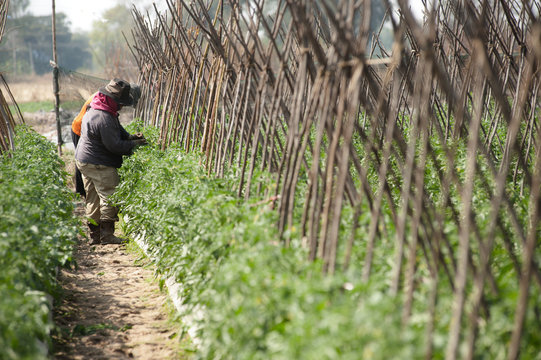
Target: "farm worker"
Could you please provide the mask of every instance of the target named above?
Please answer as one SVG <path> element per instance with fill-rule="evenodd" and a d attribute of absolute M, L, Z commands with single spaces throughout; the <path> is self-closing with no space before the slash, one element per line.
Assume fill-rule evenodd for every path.
<path fill-rule="evenodd" d="M 88 226 L 92 244 L 119 244 L 125 240 L 114 236 L 115 223 L 118 219 L 118 209 L 108 203 L 108 199 L 119 183 L 118 168 L 122 165 L 123 155 L 131 155 L 136 147 L 147 143 L 142 134 L 130 135 L 121 125 L 118 118 L 118 112 L 124 106 L 130 106 L 134 104 L 134 99 L 130 95 L 130 83 L 120 79 L 113 79 L 95 95 L 90 103 L 90 107 L 82 118 L 80 138 L 75 153 L 76 164 L 81 173 L 86 193 L 86 215 L 90 218 Z"/>
<path fill-rule="evenodd" d="M 83 117 L 87 111 L 90 107 L 90 104 L 93 99 L 98 93 L 98 91 L 89 97 L 82 107 L 79 113 L 74 119 L 72 123 L 71 130 L 71 134 L 73 143 L 75 148 L 76 148 L 81 135 L 81 125 Z M 83 198 L 86 194 L 81 174 L 76 165 L 75 168 L 75 189 Z M 133 98 L 133 106 L 135 107 L 140 97 L 141 91 L 139 86 L 135 84 L 130 84 L 130 97 Z"/>

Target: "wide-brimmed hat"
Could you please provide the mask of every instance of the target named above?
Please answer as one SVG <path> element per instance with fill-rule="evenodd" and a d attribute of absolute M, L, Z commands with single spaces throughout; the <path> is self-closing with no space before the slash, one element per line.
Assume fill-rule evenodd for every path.
<path fill-rule="evenodd" d="M 130 94 L 130 83 L 126 81 L 119 79 L 115 78 L 109 82 L 106 86 L 99 89 L 99 92 L 110 97 L 120 105 L 129 106 L 133 105 L 134 101 L 133 97 Z"/>
<path fill-rule="evenodd" d="M 136 107 L 141 96 L 141 90 L 140 86 L 134 83 L 131 83 L 130 86 L 130 96 L 132 99 L 132 104 L 135 108 Z"/>

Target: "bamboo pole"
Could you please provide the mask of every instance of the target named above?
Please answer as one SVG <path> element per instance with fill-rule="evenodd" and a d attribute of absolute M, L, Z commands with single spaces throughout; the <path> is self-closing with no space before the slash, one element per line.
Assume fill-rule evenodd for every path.
<path fill-rule="evenodd" d="M 59 74 L 57 53 L 56 30 L 56 11 L 55 0 L 52 0 L 52 35 L 53 69 L 53 89 L 55 100 L 55 114 L 57 134 L 57 147 L 58 155 L 61 156 L 62 154 L 62 147 L 63 143 L 62 136 L 62 132 L 60 120 L 60 108 L 59 85 L 58 76 Z"/>

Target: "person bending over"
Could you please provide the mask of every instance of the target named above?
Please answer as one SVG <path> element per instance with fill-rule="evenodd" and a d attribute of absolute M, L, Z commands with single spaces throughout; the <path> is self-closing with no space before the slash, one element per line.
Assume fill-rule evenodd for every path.
<path fill-rule="evenodd" d="M 88 226 L 92 245 L 101 244 L 119 244 L 126 240 L 114 236 L 115 224 L 118 220 L 118 208 L 110 204 L 108 199 L 119 183 L 119 177 L 117 169 L 121 167 L 124 155 L 131 155 L 136 147 L 147 143 L 142 134 L 130 135 L 121 125 L 118 118 L 118 112 L 125 106 L 132 106 L 135 100 L 130 95 L 130 84 L 123 80 L 114 78 L 104 87 L 99 90 L 90 103 L 90 107 L 83 117 L 81 125 L 81 135 L 75 152 L 76 166 L 81 172 L 86 194 L 85 201 L 85 209 L 87 217 L 89 217 Z"/>
<path fill-rule="evenodd" d="M 81 135 L 81 129 L 82 119 L 86 113 L 90 108 L 90 104 L 98 92 L 94 92 L 86 101 L 77 115 L 72 122 L 71 129 L 71 135 L 74 146 L 76 148 Z M 76 165 L 75 167 L 74 179 L 75 185 L 75 191 L 80 194 L 82 198 L 86 198 L 86 193 L 84 189 L 84 185 L 81 174 Z M 136 107 L 139 99 L 141 95 L 141 90 L 139 85 L 135 84 L 130 84 L 130 97 L 132 100 L 132 106 Z"/>

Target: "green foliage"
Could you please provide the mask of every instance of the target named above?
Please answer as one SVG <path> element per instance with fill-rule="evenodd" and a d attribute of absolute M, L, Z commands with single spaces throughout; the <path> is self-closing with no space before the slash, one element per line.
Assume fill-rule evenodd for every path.
<path fill-rule="evenodd" d="M 263 240 L 254 246 L 231 250 L 231 255 L 222 265 L 199 299 L 207 311 L 203 324 L 201 358 L 210 359 L 378 359 L 408 359 L 421 357 L 423 351 L 421 334 L 407 330 L 401 331 L 398 302 L 377 289 L 379 284 L 355 285 L 345 276 L 324 276 L 320 263 L 309 263 L 299 249 L 286 249 Z"/>
<path fill-rule="evenodd" d="M 385 294 L 385 283 L 380 280 L 383 276 L 373 276 L 374 281 L 361 285 L 355 272 L 348 275 L 324 276 L 320 262 L 308 263 L 306 251 L 295 240 L 292 247 L 284 248 L 276 232 L 276 215 L 260 198 L 245 202 L 238 199 L 232 189 L 232 182 L 207 177 L 199 165 L 200 159 L 173 147 L 164 151 L 148 146 L 141 148 L 125 162 L 120 171 L 122 180 L 113 198 L 120 207 L 126 220 L 125 229 L 132 237 L 143 236 L 161 275 L 173 277 L 183 285 L 182 296 L 186 309 L 183 315 L 192 314 L 198 319 L 200 345 L 198 357 L 208 359 L 357 359 L 361 356 L 368 359 L 404 359 L 419 358 L 423 353 L 423 328 L 401 328 L 397 300 Z M 150 129 L 144 129 L 146 137 L 151 138 Z"/>
<path fill-rule="evenodd" d="M 438 270 L 437 295 L 432 337 L 425 339 L 430 323 L 430 299 L 434 282 L 424 251 L 430 251 L 419 246 L 416 256 L 415 285 L 411 315 L 407 326 L 402 323 L 404 275 L 400 280 L 398 296 L 388 294 L 394 271 L 396 231 L 389 198 L 383 199 L 369 283 L 360 283 L 362 267 L 366 259 L 369 228 L 373 220 L 367 197 L 362 200 L 348 272 L 323 277 L 322 263 L 308 263 L 306 251 L 300 244 L 296 215 L 293 227 L 283 234 L 291 240 L 291 248 L 284 248 L 276 232 L 277 214 L 269 209 L 261 199 L 253 198 L 247 203 L 239 199 L 232 190 L 237 184 L 234 176 L 218 179 L 208 178 L 200 165 L 204 160 L 172 147 L 163 152 L 150 146 L 141 148 L 125 162 L 121 170 L 122 182 L 115 197 L 127 219 L 126 230 L 133 236 L 143 236 L 161 274 L 175 278 L 183 287 L 184 315 L 193 315 L 198 321 L 199 357 L 206 359 L 400 359 L 423 358 L 429 341 L 435 358 L 443 358 L 451 319 L 453 270 L 448 273 L 441 266 Z M 497 291 L 485 287 L 485 302 L 489 316 L 483 316 L 478 327 L 475 356 L 498 359 L 506 353 L 512 330 L 518 294 L 518 273 L 506 248 L 506 242 L 518 245 L 510 220 L 502 208 L 500 215 L 501 226 L 494 228 L 494 247 L 490 265 Z M 447 268 L 452 269 L 458 249 L 459 229 L 456 219 L 462 208 L 461 190 L 453 182 L 444 197 L 442 184 L 450 169 L 462 184 L 466 175 L 467 144 L 461 139 L 450 139 L 443 145 L 435 134 L 429 138 L 432 154 L 427 158 L 424 185 L 429 204 L 440 214 L 444 239 L 434 239 L 432 244 L 438 246 Z M 491 232 L 489 219 L 494 180 L 484 156 L 478 156 L 473 201 L 475 227 L 483 240 Z M 539 289 L 532 287 L 531 301 L 536 303 L 528 307 L 521 351 L 524 357 L 536 359 L 541 340 L 536 324 L 539 318 Z M 341 269 L 356 210 L 345 205 L 342 211 L 337 269 Z M 390 198 L 396 211 L 401 204 L 402 173 L 397 156 L 391 156 L 388 182 L 392 185 Z M 380 185 L 377 167 L 369 161 L 361 139 L 354 139 L 359 157 L 367 171 L 368 186 L 376 193 Z M 155 143 L 159 137 L 157 128 L 143 128 L 140 121 L 127 128 L 132 132 L 142 131 Z M 520 218 L 526 218 L 528 201 L 517 195 L 513 203 Z M 271 177 L 261 172 L 253 182 L 272 190 Z M 472 261 L 479 262 L 479 242 L 470 241 Z M 406 223 L 406 252 L 411 238 L 411 224 Z M 421 228 L 420 238 L 432 236 L 431 229 Z M 467 294 L 474 292 L 472 279 L 466 285 Z M 361 184 L 360 175 L 353 171 L 355 183 Z M 469 294 L 465 305 L 468 312 L 472 306 Z M 295 206 L 303 209 L 302 195 Z M 405 119 L 404 125 L 409 132 L 409 120 Z M 301 179 L 299 187 L 307 186 Z"/>
<path fill-rule="evenodd" d="M 57 294 L 56 267 L 67 265 L 72 259 L 72 247 L 80 226 L 73 214 L 73 195 L 66 186 L 66 174 L 62 169 L 62 162 L 55 153 L 54 145 L 41 136 L 26 127 L 17 127 L 16 132 L 16 151 L 0 158 L 0 242 L 0 294 L 0 346 L 4 359 L 38 359 L 45 358 L 49 333 L 53 325 L 47 300 L 48 296 Z"/>

